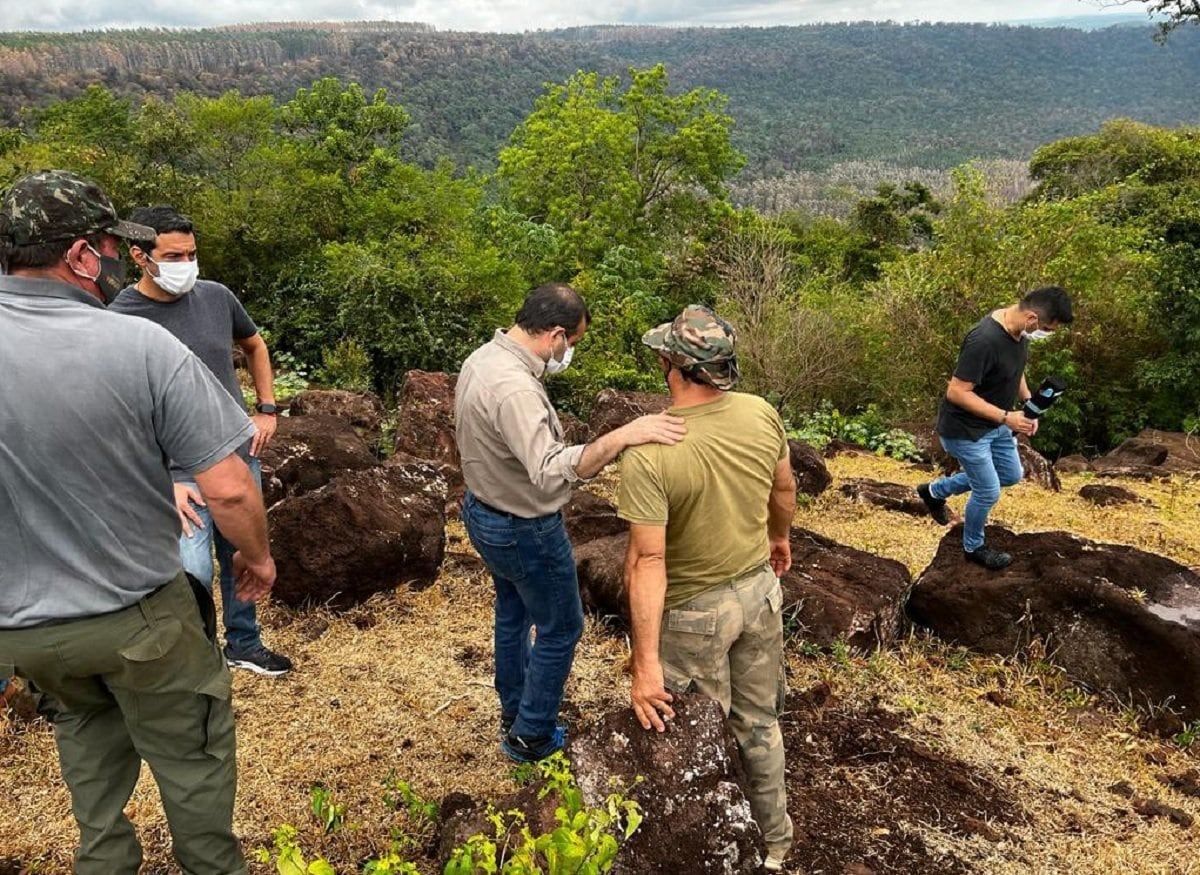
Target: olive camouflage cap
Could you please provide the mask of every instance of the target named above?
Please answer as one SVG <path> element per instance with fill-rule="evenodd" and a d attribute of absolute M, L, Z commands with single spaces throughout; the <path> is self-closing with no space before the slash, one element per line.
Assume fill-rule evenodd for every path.
<path fill-rule="evenodd" d="M 642 340 L 644 344 L 662 354 L 668 361 L 699 379 L 723 391 L 732 390 L 739 377 L 735 347 L 737 333 L 732 325 L 715 314 L 710 308 L 700 305 L 690 305 L 671 322 L 664 323 L 644 334 Z"/>
<path fill-rule="evenodd" d="M 112 203 L 97 184 L 69 172 L 57 170 L 46 170 L 33 173 L 18 180 L 5 192 L 0 205 L 0 245 L 19 247 L 70 240 L 102 232 L 129 239 L 154 239 L 156 235 L 153 228 L 120 220 Z"/>

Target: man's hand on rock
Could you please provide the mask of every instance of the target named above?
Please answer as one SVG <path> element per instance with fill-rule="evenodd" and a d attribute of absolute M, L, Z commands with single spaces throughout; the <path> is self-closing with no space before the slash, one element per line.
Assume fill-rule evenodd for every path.
<path fill-rule="evenodd" d="M 631 694 L 632 704 L 635 715 L 644 729 L 654 729 L 659 732 L 664 732 L 666 727 L 664 721 L 673 719 L 675 715 L 670 705 L 674 698 L 665 689 L 661 663 L 651 668 L 634 672 Z"/>

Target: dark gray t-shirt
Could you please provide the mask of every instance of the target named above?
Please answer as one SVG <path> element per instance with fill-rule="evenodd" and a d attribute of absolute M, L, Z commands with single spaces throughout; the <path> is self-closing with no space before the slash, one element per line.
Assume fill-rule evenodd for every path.
<path fill-rule="evenodd" d="M 169 333 L 150 322 L 105 311 L 99 302 L 76 287 L 50 280 L 0 276 L 0 565 L 0 628 L 20 628 L 51 620 L 88 616 L 126 608 L 174 577 L 180 570 L 178 541 L 180 529 L 166 460 L 172 459 L 194 476 L 226 457 L 253 435 L 253 424 L 200 360 Z"/>
<path fill-rule="evenodd" d="M 232 357 L 232 342 L 254 336 L 259 329 L 231 290 L 222 284 L 212 281 L 198 280 L 193 290 L 172 301 L 161 302 L 144 296 L 133 286 L 125 288 L 108 308 L 119 313 L 146 318 L 164 327 L 197 355 L 239 405 L 245 405 Z M 187 481 L 192 479 L 183 469 L 172 465 L 172 477 L 177 481 Z M 249 459 L 249 442 L 238 450 L 243 459 Z"/>
<path fill-rule="evenodd" d="M 1005 410 L 1011 409 L 1016 398 L 1028 358 L 1028 339 L 1015 340 L 1000 323 L 989 314 L 980 321 L 968 334 L 962 345 L 954 376 L 963 381 L 973 384 L 973 392 L 996 407 Z M 940 436 L 956 439 L 977 440 L 989 431 L 997 427 L 997 423 L 977 416 L 943 398 L 940 406 L 937 429 Z"/>

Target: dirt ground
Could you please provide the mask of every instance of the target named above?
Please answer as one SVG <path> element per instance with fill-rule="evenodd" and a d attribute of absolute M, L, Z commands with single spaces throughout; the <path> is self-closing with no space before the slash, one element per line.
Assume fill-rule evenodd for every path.
<path fill-rule="evenodd" d="M 1200 873 L 1199 827 L 1176 823 L 1200 815 L 1198 742 L 1188 749 L 1140 731 L 1146 716 L 1073 688 L 1035 653 L 1018 662 L 966 655 L 919 636 L 911 636 L 887 653 L 805 655 L 798 641 L 789 650 L 790 709 L 785 720 L 792 810 L 802 842 L 789 860 L 792 871 L 814 873 Z M 425 873 L 437 869 L 422 853 L 423 832 L 383 803 L 386 778 L 401 778 L 434 802 L 454 790 L 492 799 L 514 789 L 512 773 L 496 744 L 498 711 L 491 685 L 491 598 L 487 581 L 457 522 L 450 523 L 447 561 L 438 583 L 421 593 L 397 592 L 342 613 L 264 608 L 266 641 L 294 658 L 297 670 L 281 680 L 236 673 L 240 779 L 236 824 L 248 852 L 270 845 L 276 827 L 293 824 L 307 854 L 323 853 L 343 873 L 357 872 L 362 860 L 387 848 L 391 826 L 422 834 L 410 851 Z M 1122 482 L 1151 504 L 1097 508 L 1077 496 L 1092 479 L 1069 475 L 1057 495 L 1026 483 L 1006 492 L 992 520 L 1020 531 L 1066 529 L 1094 539 L 1132 544 L 1192 565 L 1200 564 L 1200 482 L 1177 479 L 1169 483 Z M 50 731 L 43 723 L 0 717 L 0 872 L 68 873 L 77 836 Z M 799 509 L 796 523 L 845 543 L 900 560 L 916 573 L 932 558 L 942 532 L 930 522 L 851 503 L 836 491 L 841 480 L 857 476 L 913 484 L 926 476 L 909 466 L 868 456 L 842 456 L 831 461 L 835 487 Z M 626 640 L 603 623 L 590 618 L 568 687 L 568 716 L 581 722 L 627 703 Z M 146 848 L 146 873 L 173 873 L 166 825 L 151 777 L 144 773 L 128 809 Z M 346 809 L 346 828 L 324 836 L 310 810 L 310 786 L 323 784 Z M 255 874 L 274 869 L 252 861 Z"/>

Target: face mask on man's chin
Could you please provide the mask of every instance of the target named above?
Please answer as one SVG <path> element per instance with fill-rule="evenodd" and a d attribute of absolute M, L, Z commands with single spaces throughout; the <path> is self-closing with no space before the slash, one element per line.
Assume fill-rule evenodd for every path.
<path fill-rule="evenodd" d="M 550 359 L 547 360 L 545 370 L 547 374 L 552 375 L 558 374 L 566 370 L 569 366 L 572 360 L 574 351 L 574 346 L 568 343 L 561 359 L 556 358 L 552 351 Z"/>
<path fill-rule="evenodd" d="M 1042 329 L 1035 329 L 1031 331 L 1027 330 L 1023 330 L 1021 336 L 1024 339 L 1028 339 L 1034 342 L 1046 339 L 1052 336 L 1052 332 Z"/>

